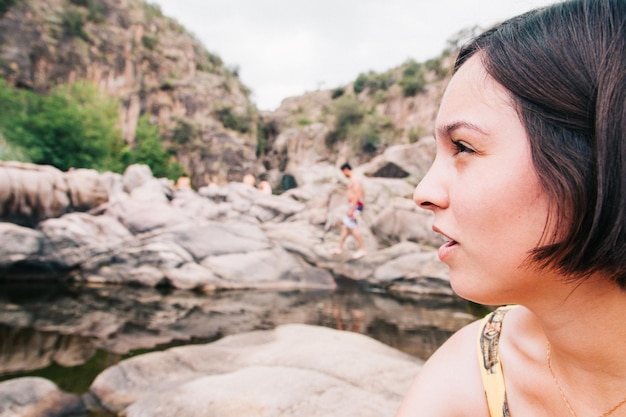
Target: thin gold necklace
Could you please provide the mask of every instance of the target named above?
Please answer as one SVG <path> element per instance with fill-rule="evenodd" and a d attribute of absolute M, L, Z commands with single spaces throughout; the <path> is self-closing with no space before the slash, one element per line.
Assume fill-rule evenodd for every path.
<path fill-rule="evenodd" d="M 551 363 L 551 349 L 549 341 L 547 347 L 547 362 L 549 370 L 554 381 L 560 393 L 562 399 L 565 404 L 573 417 L 578 417 L 577 413 L 574 410 L 567 398 L 553 370 Z M 621 406 L 626 403 L 626 397 L 612 408 L 598 417 L 607 417 L 615 411 Z"/>

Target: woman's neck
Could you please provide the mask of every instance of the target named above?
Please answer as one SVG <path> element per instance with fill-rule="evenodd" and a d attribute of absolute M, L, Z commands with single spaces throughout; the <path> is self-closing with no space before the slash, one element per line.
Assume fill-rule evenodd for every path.
<path fill-rule="evenodd" d="M 524 324 L 528 334 L 535 335 L 535 345 L 537 349 L 550 349 L 550 362 L 556 377 L 565 392 L 569 393 L 570 399 L 580 411 L 579 415 L 594 415 L 593 411 L 614 405 L 626 395 L 626 362 L 623 357 L 626 350 L 626 292 L 606 278 L 592 277 L 585 281 L 579 282 L 560 282 L 550 288 L 541 300 L 529 304 Z M 624 410 L 615 415 L 626 415 L 626 404 Z"/>

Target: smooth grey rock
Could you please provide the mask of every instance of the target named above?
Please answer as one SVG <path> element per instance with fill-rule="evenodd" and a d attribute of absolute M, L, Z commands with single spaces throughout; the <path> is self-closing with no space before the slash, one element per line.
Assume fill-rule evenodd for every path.
<path fill-rule="evenodd" d="M 122 247 L 128 242 L 134 239 L 130 231 L 114 218 L 109 216 L 95 216 L 84 213 L 69 213 L 59 218 L 49 219 L 40 223 L 38 227 L 50 243 L 47 248 L 48 256 L 68 270 L 86 262 L 91 258 L 100 254 Z"/>
<path fill-rule="evenodd" d="M 25 227 L 16 225 L 12 223 L 0 223 L 0 267 L 5 266 L 9 266 L 15 263 L 33 258 L 41 254 L 44 244 L 45 238 L 44 234 L 39 231 Z"/>
<path fill-rule="evenodd" d="M 6 221 L 24 225 L 33 226 L 44 219 L 58 217 L 68 212 L 75 211 L 86 211 L 98 206 L 108 200 L 108 192 L 98 173 L 92 170 L 82 169 L 73 170 L 65 173 L 51 166 L 39 165 L 9 161 L 0 161 L 0 221 Z"/>
<path fill-rule="evenodd" d="M 270 331 L 259 331 L 230 336 L 210 344 L 175 348 L 162 352 L 146 354 L 126 360 L 102 372 L 93 382 L 90 391 L 109 410 L 132 417 L 163 415 L 190 416 L 305 416 L 321 415 L 329 417 L 393 415 L 422 362 L 363 335 L 307 325 L 284 325 Z"/>
<path fill-rule="evenodd" d="M 289 288 L 334 288 L 335 284 L 331 275 L 326 271 L 301 265 L 280 246 L 273 249 L 244 253 L 207 257 L 201 264 L 229 283 L 232 288 L 270 288 L 274 289 Z"/>
<path fill-rule="evenodd" d="M 267 249 L 272 246 L 263 231 L 257 225 L 242 223 L 225 224 L 210 222 L 202 224 L 189 224 L 170 231 L 172 240 L 189 252 L 196 260 L 201 260 L 207 257 L 227 254 L 242 253 Z"/>
<path fill-rule="evenodd" d="M 438 278 L 444 282 L 449 279 L 447 266 L 438 260 L 438 256 L 436 250 L 430 250 L 425 252 L 416 252 L 397 257 L 379 266 L 374 272 L 372 279 L 373 282 L 382 282 L 396 279 L 407 278 L 430 277 Z"/>
<path fill-rule="evenodd" d="M 68 186 L 64 179 L 62 171 L 50 166 L 41 166 L 33 164 L 0 161 L 0 220 L 26 225 L 32 225 L 45 218 L 57 217 L 69 211 L 70 203 L 68 192 Z"/>
<path fill-rule="evenodd" d="M 153 200 L 143 201 L 140 199 L 127 199 L 110 204 L 106 207 L 106 214 L 115 218 L 129 230 L 132 234 L 137 234 L 156 231 L 171 227 L 176 227 L 183 223 L 188 223 L 193 220 L 183 211 L 168 204 L 164 197 Z"/>
<path fill-rule="evenodd" d="M 371 225 L 373 233 L 379 238 L 388 242 L 412 241 L 435 246 L 442 244 L 442 240 L 440 236 L 433 232 L 431 228 L 433 217 L 432 213 L 418 208 L 412 200 L 396 197 L 390 200 L 384 209 L 382 209 L 373 220 Z"/>
<path fill-rule="evenodd" d="M 124 191 L 130 194 L 133 190 L 154 179 L 151 169 L 147 165 L 139 164 L 134 164 L 127 167 L 122 177 L 122 180 Z"/>
<path fill-rule="evenodd" d="M 89 169 L 74 169 L 64 173 L 64 178 L 68 186 L 68 194 L 70 202 L 71 211 L 87 211 L 96 207 L 108 201 L 109 195 L 106 185 L 102 178 L 102 175 L 95 170 Z"/>
<path fill-rule="evenodd" d="M 55 384 L 42 378 L 27 377 L 14 379 L 3 382 L 0 382 L 0 417 L 51 417 L 69 415 L 80 412 L 85 412 L 85 406 L 77 396 L 65 393 L 59 390 Z"/>
<path fill-rule="evenodd" d="M 172 268 L 164 270 L 164 276 L 173 287 L 181 289 L 197 289 L 206 292 L 211 292 L 219 289 L 223 289 L 226 283 L 210 270 L 194 262 L 188 262 L 176 268 Z"/>

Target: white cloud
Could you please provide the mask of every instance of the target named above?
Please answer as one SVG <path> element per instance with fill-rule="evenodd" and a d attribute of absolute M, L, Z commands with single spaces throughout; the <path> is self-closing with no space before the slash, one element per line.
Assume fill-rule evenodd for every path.
<path fill-rule="evenodd" d="M 444 49 L 447 39 L 462 29 L 478 25 L 485 27 L 530 9 L 555 2 L 550 0 L 362 0 L 355 2 L 344 0 L 318 0 L 314 1 L 287 0 L 148 0 L 160 6 L 165 15 L 173 17 L 201 40 L 208 50 L 219 55 L 227 65 L 239 67 L 240 78 L 253 92 L 253 99 L 259 108 L 269 110 L 276 108 L 284 98 L 320 88 L 331 88 L 353 81 L 359 73 L 371 70 L 384 71 L 400 64 L 410 58 L 420 61 L 436 56 Z"/>

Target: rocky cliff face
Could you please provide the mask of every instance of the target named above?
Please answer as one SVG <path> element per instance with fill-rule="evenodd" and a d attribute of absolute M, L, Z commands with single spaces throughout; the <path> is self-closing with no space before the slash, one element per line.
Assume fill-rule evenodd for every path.
<path fill-rule="evenodd" d="M 191 174 L 194 184 L 202 185 L 214 180 L 222 182 L 241 179 L 244 171 L 252 169 L 256 148 L 256 112 L 248 97 L 249 91 L 241 83 L 234 72 L 224 67 L 220 58 L 210 53 L 178 23 L 163 16 L 158 8 L 140 0 L 20 0 L 0 18 L 0 75 L 12 85 L 44 93 L 52 86 L 81 79 L 88 80 L 122 101 L 120 118 L 125 139 L 132 144 L 139 115 L 147 113 L 160 127 L 168 146 L 175 150 L 177 158 Z"/>

